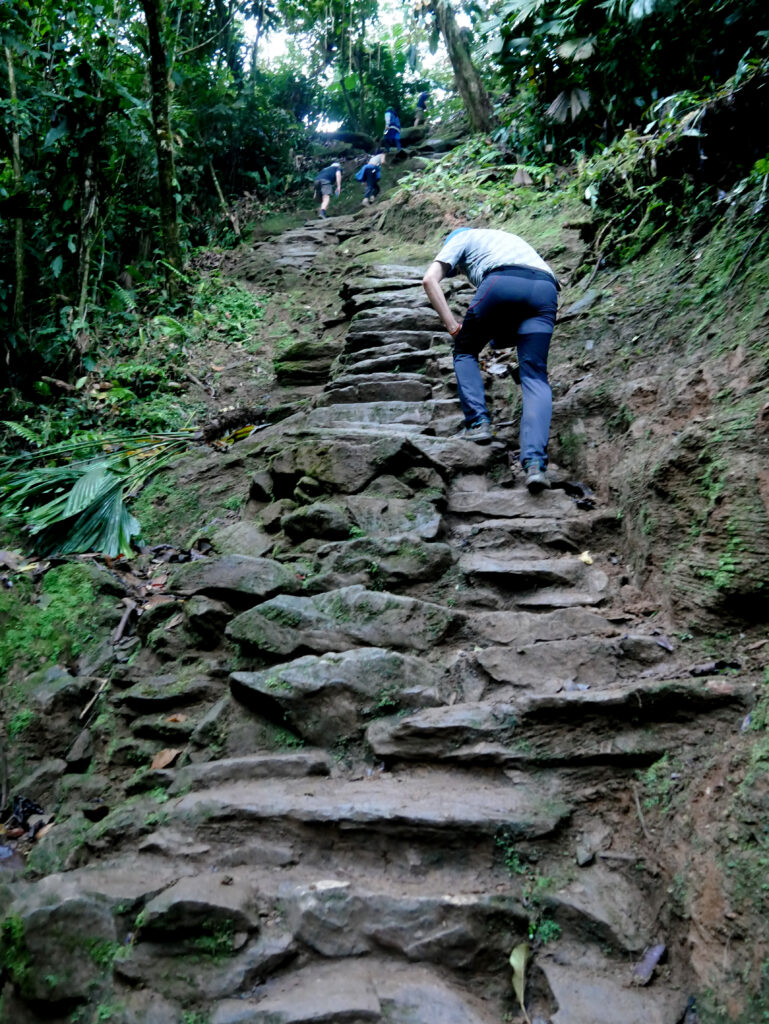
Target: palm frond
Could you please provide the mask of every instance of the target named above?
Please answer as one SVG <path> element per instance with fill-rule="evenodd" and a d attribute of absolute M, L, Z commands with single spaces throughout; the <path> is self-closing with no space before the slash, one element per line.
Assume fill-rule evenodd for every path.
<path fill-rule="evenodd" d="M 43 555 L 96 551 L 112 557 L 132 554 L 131 542 L 141 531 L 140 523 L 128 510 L 126 502 L 142 488 L 148 479 L 191 444 L 200 441 L 200 433 L 190 430 L 153 435 L 85 435 L 30 453 L 0 459 L 0 513 L 35 538 L 35 547 Z"/>

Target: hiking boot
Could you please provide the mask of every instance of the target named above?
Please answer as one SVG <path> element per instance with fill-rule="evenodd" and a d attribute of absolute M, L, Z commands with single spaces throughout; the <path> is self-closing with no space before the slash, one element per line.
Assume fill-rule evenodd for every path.
<path fill-rule="evenodd" d="M 531 495 L 536 494 L 545 489 L 549 489 L 551 485 L 547 472 L 546 467 L 533 459 L 525 466 L 526 476 L 526 485 Z"/>
<path fill-rule="evenodd" d="M 460 432 L 460 436 L 464 439 L 472 441 L 478 444 L 487 444 L 492 440 L 493 436 L 490 421 L 486 418 L 481 417 L 474 423 L 466 427 Z"/>
<path fill-rule="evenodd" d="M 319 209 L 319 217 L 324 219 L 327 218 L 327 213 L 325 210 L 321 209 L 320 211 Z"/>
<path fill-rule="evenodd" d="M 364 206 L 368 206 L 369 204 L 369 199 L 365 197 L 364 197 L 362 201 L 362 205 Z"/>

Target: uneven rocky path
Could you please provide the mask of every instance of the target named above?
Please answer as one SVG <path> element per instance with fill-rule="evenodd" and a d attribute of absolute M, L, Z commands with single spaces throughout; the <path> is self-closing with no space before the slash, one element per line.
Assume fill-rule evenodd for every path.
<path fill-rule="evenodd" d="M 44 950 L 53 964 L 30 973 L 25 997 L 5 1001 L 13 1020 L 64 1019 L 95 992 L 124 1024 L 308 1024 L 318 1022 L 413 1024 L 496 1024 L 523 1019 L 510 985 L 509 951 L 528 940 L 534 952 L 526 989 L 529 1018 L 552 1024 L 678 1024 L 687 1005 L 685 950 L 669 949 L 667 964 L 648 987 L 632 985 L 632 966 L 652 944 L 665 942 L 666 884 L 645 844 L 642 809 L 633 796 L 634 771 L 741 714 L 742 691 L 684 673 L 668 638 L 623 610 L 611 540 L 615 516 L 554 468 L 555 489 L 532 498 L 514 467 L 515 430 L 505 426 L 486 448 L 453 437 L 461 423 L 445 336 L 421 289 L 419 267 L 373 266 L 343 284 L 349 326 L 342 350 L 311 407 L 245 441 L 253 478 L 247 519 L 219 532 L 214 555 L 175 567 L 167 586 L 180 599 L 162 612 L 184 615 L 188 649 L 174 647 L 160 617 L 144 628 L 146 648 L 116 679 L 111 703 L 137 742 L 187 746 L 183 766 L 140 773 L 126 783 L 127 801 L 85 832 L 69 870 L 15 890 L 13 910 L 24 922 L 31 957 Z M 505 421 L 506 378 L 489 376 L 498 421 Z M 111 975 L 81 951 L 95 941 L 110 951 Z M 309 251 L 329 226 L 310 224 L 301 235 Z"/>

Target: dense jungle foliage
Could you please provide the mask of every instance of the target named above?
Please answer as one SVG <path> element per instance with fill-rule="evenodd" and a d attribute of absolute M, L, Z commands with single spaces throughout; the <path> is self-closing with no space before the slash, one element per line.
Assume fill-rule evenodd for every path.
<path fill-rule="evenodd" d="M 0 394 L 7 458 L 0 479 L 6 511 L 18 516 L 31 507 L 43 510 L 34 525 L 43 534 L 63 514 L 96 506 L 113 517 L 106 533 L 86 522 L 75 544 L 125 552 L 135 528 L 120 496 L 139 487 L 155 463 L 193 437 L 202 408 L 172 402 L 173 366 L 184 362 L 184 340 L 225 328 L 245 338 L 262 311 L 254 297 L 197 278 L 194 257 L 208 247 L 238 245 L 266 215 L 295 207 L 329 153 L 322 129 L 332 125 L 377 138 L 389 103 L 409 125 L 419 91 L 431 89 L 433 123 L 465 107 L 466 125 L 490 127 L 444 164 L 445 172 L 490 191 L 490 202 L 474 215 L 492 217 L 521 173 L 539 189 L 576 190 L 588 208 L 597 264 L 630 258 L 670 229 L 701 233 L 723 215 L 732 198 L 759 190 L 761 215 L 769 169 L 767 56 L 769 37 L 760 0 L 498 0 L 460 5 L 437 0 L 395 5 L 382 0 L 195 0 L 131 0 L 121 5 L 24 0 L 0 8 L 4 66 L 0 82 L 0 137 L 4 158 L 0 175 L 0 317 L 5 375 Z M 123 452 L 135 450 L 138 431 L 166 432 L 161 448 L 150 442 L 141 471 L 128 469 Z M 149 366 L 143 357 L 152 341 L 166 344 L 167 363 Z M 270 41 L 283 38 L 288 44 L 281 59 L 270 58 Z M 45 466 L 7 461 L 38 455 Z M 75 496 L 65 490 L 85 478 Z"/>

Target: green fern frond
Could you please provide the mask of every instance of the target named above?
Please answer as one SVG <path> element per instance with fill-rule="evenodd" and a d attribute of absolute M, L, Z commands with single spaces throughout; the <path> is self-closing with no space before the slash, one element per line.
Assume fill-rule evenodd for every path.
<path fill-rule="evenodd" d="M 13 432 L 20 436 L 29 443 L 41 448 L 43 444 L 42 439 L 29 428 L 23 424 L 13 421 L 2 421 L 4 425 Z"/>

